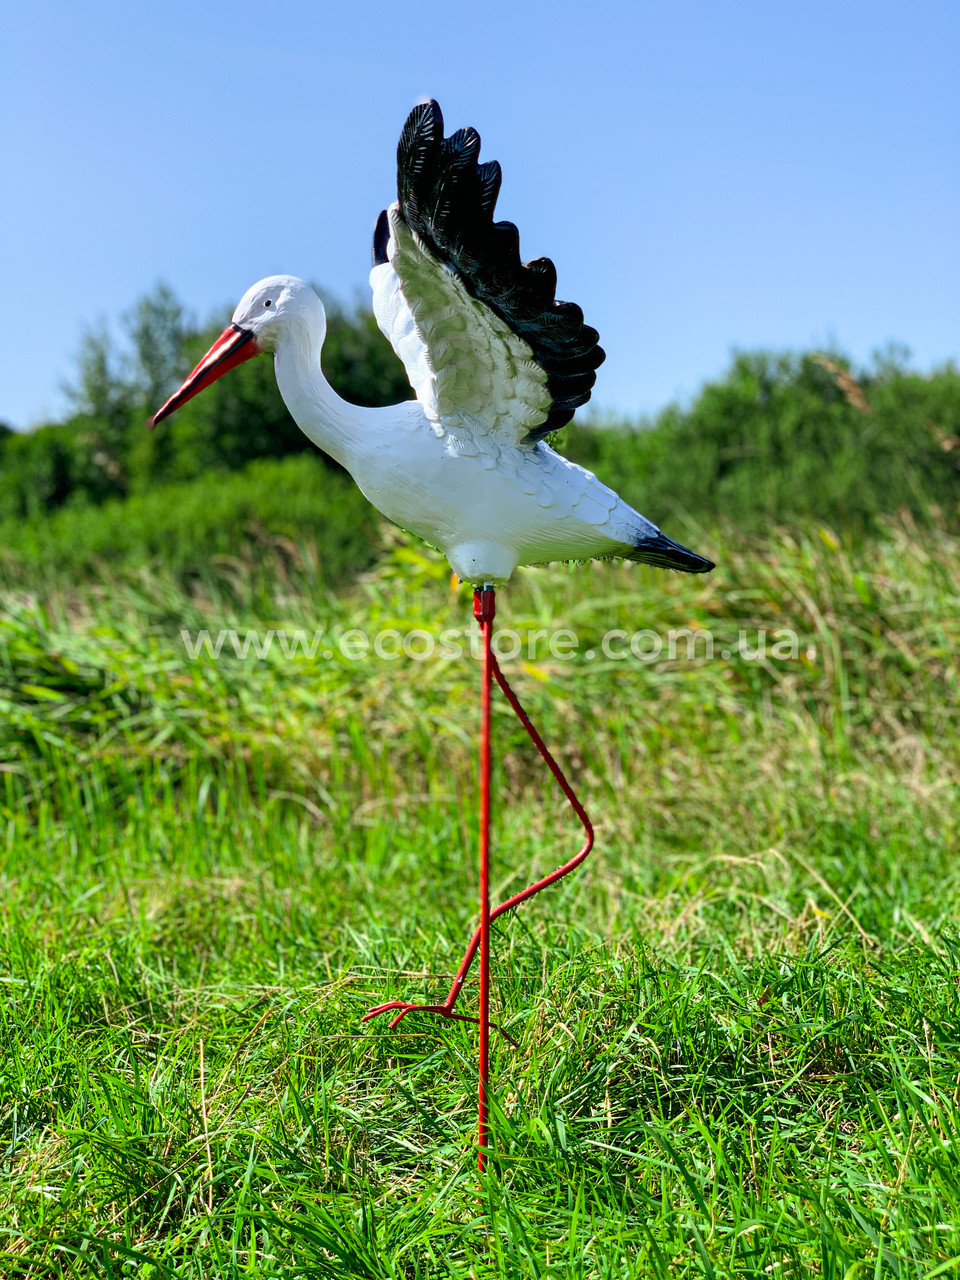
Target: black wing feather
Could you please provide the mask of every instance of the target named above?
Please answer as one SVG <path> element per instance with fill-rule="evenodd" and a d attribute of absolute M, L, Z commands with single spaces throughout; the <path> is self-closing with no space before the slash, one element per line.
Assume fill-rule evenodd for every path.
<path fill-rule="evenodd" d="M 568 423 L 577 408 L 588 402 L 598 369 L 605 357 L 596 330 L 584 324 L 582 311 L 576 304 L 555 301 L 556 271 L 551 260 L 542 257 L 524 265 L 520 259 L 518 230 L 512 223 L 492 221 L 501 183 L 500 165 L 494 161 L 478 164 L 480 138 L 474 128 L 461 129 L 444 139 L 441 109 L 433 100 L 418 105 L 407 119 L 398 146 L 398 196 L 401 216 L 438 258 L 455 268 L 467 289 L 503 319 L 529 346 L 546 374 L 553 404 L 545 422 L 528 435 L 535 440 Z M 375 237 L 375 259 L 379 245 Z"/>
<path fill-rule="evenodd" d="M 387 211 L 383 210 L 380 214 L 375 227 L 372 251 L 373 263 L 374 267 L 388 262 L 387 251 L 387 246 L 390 234 L 390 226 Z"/>

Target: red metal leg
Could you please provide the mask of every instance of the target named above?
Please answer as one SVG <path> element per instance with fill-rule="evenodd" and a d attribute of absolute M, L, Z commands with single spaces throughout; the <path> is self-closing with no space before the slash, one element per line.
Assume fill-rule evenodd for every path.
<path fill-rule="evenodd" d="M 475 592 L 474 614 L 481 627 L 483 639 L 481 678 L 481 699 L 479 797 L 480 983 L 479 1008 L 479 1086 L 478 1109 L 478 1171 L 484 1172 L 486 1150 L 488 1145 L 490 996 L 490 931 L 489 854 L 491 751 L 490 732 L 491 666 L 493 659 L 491 648 L 492 629 L 495 612 L 495 592 L 492 587 Z"/>
<path fill-rule="evenodd" d="M 481 626 L 484 639 L 482 661 L 481 702 L 480 834 L 481 920 L 466 950 L 444 1004 L 428 1005 L 395 1001 L 373 1007 L 364 1017 L 365 1021 L 391 1011 L 397 1011 L 389 1026 L 394 1028 L 411 1012 L 433 1013 L 450 1019 L 480 1023 L 481 1054 L 481 1168 L 486 1128 L 488 1031 L 492 1026 L 516 1047 L 516 1042 L 497 1024 L 489 1022 L 489 928 L 493 921 L 567 875 L 585 860 L 594 845 L 594 832 L 589 818 L 565 776 L 526 713 L 502 672 L 490 646 L 495 601 L 493 588 L 475 591 L 474 613 Z M 488 893 L 489 823 L 489 772 L 490 764 L 489 717 L 491 673 L 581 822 L 585 835 L 584 843 L 576 855 L 556 870 L 490 910 Z M 481 953 L 480 1018 L 473 1018 L 453 1011 L 478 949 Z"/>

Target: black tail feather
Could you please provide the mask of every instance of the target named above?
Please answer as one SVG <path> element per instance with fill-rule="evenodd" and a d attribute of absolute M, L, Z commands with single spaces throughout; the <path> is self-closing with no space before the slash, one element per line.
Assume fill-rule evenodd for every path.
<path fill-rule="evenodd" d="M 690 573 L 707 573 L 715 567 L 714 562 L 677 543 L 658 532 L 655 537 L 645 539 L 635 547 L 633 553 L 625 557 L 633 561 L 650 564 L 662 568 L 668 568 Z"/>

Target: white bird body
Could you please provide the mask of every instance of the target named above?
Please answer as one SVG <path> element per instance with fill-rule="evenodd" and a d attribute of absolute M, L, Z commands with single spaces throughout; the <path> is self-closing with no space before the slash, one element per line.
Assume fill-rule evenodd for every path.
<path fill-rule="evenodd" d="M 278 386 L 289 411 L 307 437 L 349 471 L 363 493 L 386 517 L 442 551 L 461 580 L 493 584 L 508 579 L 516 567 L 560 560 L 621 556 L 694 572 L 712 569 L 712 563 L 673 542 L 588 471 L 555 452 L 542 438 L 587 400 L 603 353 L 577 306 L 554 302 L 555 270 L 547 258 L 521 265 L 516 227 L 491 221 L 501 177 L 496 163 L 476 164 L 480 138 L 470 129 L 443 140 L 440 110 L 433 102 L 416 109 L 406 124 L 398 154 L 400 200 L 381 215 L 374 241 L 373 306 L 379 326 L 403 363 L 417 399 L 387 408 L 357 408 L 338 397 L 321 373 L 320 356 L 326 325 L 322 304 L 310 286 L 293 276 L 270 276 L 246 291 L 230 326 L 156 416 L 155 423 L 239 362 L 261 351 L 274 351 Z"/>
<path fill-rule="evenodd" d="M 525 446 L 489 433 L 482 418 L 470 413 L 430 417 L 419 399 L 388 408 L 363 408 L 346 403 L 332 390 L 319 365 L 325 323 L 321 302 L 309 285 L 293 277 L 272 277 L 255 285 L 238 307 L 234 322 L 240 326 L 262 302 L 262 293 L 272 294 L 273 324 L 286 320 L 272 338 L 278 386 L 288 409 L 306 437 L 348 470 L 362 492 L 387 518 L 441 550 L 463 581 L 505 581 L 519 564 L 543 564 L 554 560 L 630 554 L 641 540 L 658 536 L 654 525 L 632 509 L 589 471 L 563 457 L 542 441 Z"/>

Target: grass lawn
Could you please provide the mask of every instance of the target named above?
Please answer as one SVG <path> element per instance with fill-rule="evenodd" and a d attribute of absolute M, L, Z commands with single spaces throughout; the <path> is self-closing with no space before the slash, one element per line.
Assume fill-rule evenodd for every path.
<path fill-rule="evenodd" d="M 503 665 L 596 820 L 598 848 L 580 871 L 495 927 L 494 1007 L 520 1048 L 494 1041 L 496 1155 L 480 1187 L 476 1178 L 476 1028 L 412 1016 L 396 1031 L 359 1021 L 370 1004 L 398 997 L 443 997 L 475 920 L 475 661 L 344 658 L 187 656 L 179 628 L 290 628 L 441 633 L 470 619 L 470 600 L 432 556 L 400 541 L 382 565 L 339 598 L 324 593 L 291 543 L 265 571 L 229 561 L 191 591 L 146 570 L 88 586 L 7 590 L 0 611 L 1 1024 L 0 1275 L 12 1277 L 570 1277 L 933 1277 L 960 1275 L 960 729 L 960 547 L 944 533 L 900 525 L 853 552 L 817 528 L 746 543 L 719 533 L 706 547 L 721 567 L 705 580 L 615 564 L 521 573 L 499 597 L 498 625 L 575 632 L 574 656 L 526 655 Z M 494 901 L 562 862 L 577 847 L 579 828 L 502 699 L 496 713 Z M 608 660 L 600 647 L 605 631 L 712 629 L 715 657 Z M 751 659 L 736 651 L 741 629 L 753 648 L 758 627 L 795 632 L 798 656 Z"/>

